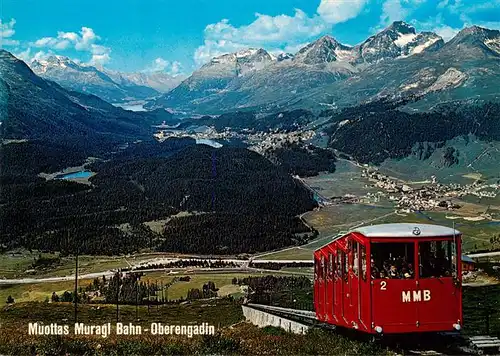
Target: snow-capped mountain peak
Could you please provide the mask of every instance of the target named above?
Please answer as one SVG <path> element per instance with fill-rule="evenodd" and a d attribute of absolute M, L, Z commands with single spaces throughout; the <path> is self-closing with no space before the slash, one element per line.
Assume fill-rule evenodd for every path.
<path fill-rule="evenodd" d="M 239 76 L 251 71 L 258 70 L 276 61 L 276 59 L 264 49 L 248 48 L 232 53 L 224 54 L 214 58 L 209 62 L 193 73 L 194 76 L 204 76 L 224 77 Z"/>
<path fill-rule="evenodd" d="M 432 50 L 437 49 L 443 46 L 444 42 L 441 37 L 431 32 L 425 32 L 417 33 L 414 27 L 402 21 L 397 21 L 382 31 L 372 36 L 358 46 L 356 46 L 358 53 L 356 63 L 372 63 L 391 58 L 406 57 L 410 55 L 417 54 L 427 50 Z"/>
<path fill-rule="evenodd" d="M 467 53 L 471 56 L 476 56 L 480 54 L 483 56 L 489 56 L 500 57 L 500 30 L 493 30 L 477 26 L 472 26 L 463 29 L 452 39 L 445 44 L 448 51 L 459 51 L 463 53 Z"/>
<path fill-rule="evenodd" d="M 218 56 L 213 58 L 209 63 L 205 64 L 205 66 L 209 66 L 213 64 L 226 63 L 235 63 L 242 60 L 257 60 L 257 61 L 263 57 L 267 57 L 268 59 L 272 59 L 271 55 L 265 50 L 261 48 L 260 49 L 254 48 L 248 48 L 233 53 L 229 53 Z"/>
<path fill-rule="evenodd" d="M 242 50 L 235 53 L 236 58 L 245 58 L 253 56 L 261 50 L 264 51 L 263 49 L 249 48 L 248 49 Z"/>
<path fill-rule="evenodd" d="M 402 48 L 413 41 L 417 36 L 417 35 L 413 33 L 405 34 L 398 33 L 399 36 L 398 37 L 394 42 L 398 47 Z"/>
<path fill-rule="evenodd" d="M 404 35 L 412 34 L 416 34 L 416 31 L 414 27 L 407 23 L 403 21 L 394 21 L 391 25 L 387 27 L 384 31 L 391 31 Z"/>
<path fill-rule="evenodd" d="M 37 74 L 45 73 L 48 70 L 52 68 L 58 68 L 79 67 L 76 63 L 67 57 L 58 55 L 52 55 L 45 59 L 36 59 L 32 61 L 29 65 L 33 71 Z"/>
<path fill-rule="evenodd" d="M 294 56 L 293 54 L 289 53 L 281 53 L 276 57 L 276 61 L 280 62 L 289 60 L 293 60 Z"/>
<path fill-rule="evenodd" d="M 150 107 L 167 107 L 200 113 L 221 112 L 243 108 L 268 108 L 309 104 L 315 107 L 327 103 L 336 107 L 384 97 L 399 98 L 405 95 L 425 95 L 429 93 L 451 93 L 452 97 L 462 95 L 461 87 L 475 87 L 498 96 L 494 79 L 498 69 L 496 65 L 500 52 L 499 32 L 487 30 L 476 27 L 465 30 L 454 39 L 445 44 L 441 37 L 431 32 L 417 32 L 414 27 L 399 20 L 354 47 L 343 44 L 331 36 L 324 36 L 300 49 L 295 56 L 269 54 L 264 51 L 259 55 L 255 49 L 221 56 L 196 71 L 176 88 L 153 102 Z M 255 58 L 263 58 L 260 64 Z"/>
<path fill-rule="evenodd" d="M 453 45 L 454 44 L 483 44 L 494 51 L 498 52 L 498 48 L 500 41 L 500 30 L 493 30 L 477 26 L 471 26 L 460 31 L 449 43 Z"/>
<path fill-rule="evenodd" d="M 351 50 L 351 47 L 342 44 L 332 37 L 328 35 L 326 35 L 302 48 L 294 57 L 294 61 L 306 64 L 313 65 L 323 64 L 337 61 L 339 57 L 345 56 L 346 52 Z"/>
<path fill-rule="evenodd" d="M 497 53 L 500 54 L 500 37 L 496 37 L 498 38 L 486 39 L 484 42 L 484 43 L 488 48 Z"/>
<path fill-rule="evenodd" d="M 45 59 L 34 60 L 29 65 L 34 73 L 45 79 L 51 80 L 70 90 L 96 95 L 109 102 L 118 102 L 136 99 L 144 99 L 149 98 L 158 94 L 156 90 L 151 87 L 141 86 L 136 84 L 122 85 L 122 83 L 115 82 L 108 73 L 95 67 L 90 65 L 80 64 L 64 56 L 51 56 Z"/>

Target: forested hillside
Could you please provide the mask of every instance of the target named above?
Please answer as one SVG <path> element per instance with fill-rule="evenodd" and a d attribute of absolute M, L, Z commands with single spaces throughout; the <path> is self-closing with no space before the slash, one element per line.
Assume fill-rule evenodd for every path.
<path fill-rule="evenodd" d="M 303 177 L 315 176 L 319 174 L 319 172 L 335 172 L 335 166 L 336 158 L 334 153 L 328 149 L 323 149 L 309 144 L 289 143 L 283 147 L 268 149 L 263 154 L 273 162 L 281 166 L 291 174 Z"/>
<path fill-rule="evenodd" d="M 193 145 L 191 141 L 182 139 L 156 143 L 140 143 L 109 157 L 107 161 L 99 161 L 89 167 L 96 175 L 90 179 L 92 186 L 57 180 L 46 181 L 35 174 L 42 170 L 54 171 L 62 165 L 77 161 L 83 157 L 68 155 L 65 161 L 63 153 L 55 150 L 51 160 L 44 158 L 25 171 L 13 158 L 15 154 L 30 158 L 30 152 L 36 153 L 36 147 L 28 143 L 2 145 L 3 155 L 8 158 L 2 160 L 2 189 L 0 211 L 0 243 L 8 247 L 23 246 L 30 248 L 74 253 L 77 247 L 80 252 L 101 254 L 131 252 L 145 247 L 175 252 L 213 253 L 218 252 L 233 253 L 265 250 L 292 244 L 297 241 L 296 233 L 313 233 L 294 216 L 313 208 L 315 204 L 309 191 L 290 177 L 288 173 L 258 154 L 245 149 L 229 148 L 216 149 L 203 145 Z M 168 218 L 181 211 L 206 213 L 169 221 L 163 234 L 155 234 L 142 223 L 149 221 Z"/>
<path fill-rule="evenodd" d="M 437 145 L 425 146 L 431 150 L 436 147 L 442 146 L 444 142 L 458 136 L 465 136 L 472 134 L 485 141 L 500 140 L 500 103 L 488 103 L 483 105 L 456 106 L 450 105 L 441 107 L 436 111 L 425 113 L 410 113 L 400 110 L 375 111 L 360 107 L 357 111 L 352 109 L 333 115 L 331 120 L 333 124 L 326 130 L 331 137 L 329 146 L 350 155 L 360 162 L 379 164 L 389 158 L 402 158 L 410 155 L 415 145 L 426 142 L 437 143 Z M 430 154 L 422 151 L 421 156 L 424 158 Z M 420 145 L 423 151 L 424 146 Z"/>

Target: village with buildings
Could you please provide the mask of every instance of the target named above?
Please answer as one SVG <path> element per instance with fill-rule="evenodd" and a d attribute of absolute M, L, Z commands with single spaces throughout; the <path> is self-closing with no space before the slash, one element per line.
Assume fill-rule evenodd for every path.
<path fill-rule="evenodd" d="M 375 200 L 380 197 L 384 197 L 395 203 L 396 208 L 396 212 L 408 213 L 413 211 L 436 210 L 452 210 L 459 209 L 461 206 L 455 202 L 455 199 L 468 195 L 474 195 L 480 197 L 494 198 L 499 194 L 500 184 L 487 184 L 476 181 L 471 184 L 460 184 L 456 183 L 446 184 L 442 184 L 438 182 L 435 176 L 432 176 L 430 181 L 421 184 L 417 187 L 413 187 L 381 173 L 374 168 L 363 169 L 362 176 L 370 181 L 373 187 L 379 188 L 383 190 L 376 193 L 367 193 L 367 197 L 371 197 Z M 488 218 L 487 215 L 482 218 Z"/>
<path fill-rule="evenodd" d="M 165 128 L 157 127 L 161 129 L 153 135 L 159 141 L 163 141 L 169 138 L 173 138 L 190 137 L 202 143 L 207 143 L 211 141 L 240 140 L 249 145 L 249 149 L 261 154 L 264 154 L 266 151 L 280 148 L 292 143 L 304 142 L 312 139 L 315 135 L 315 131 L 304 131 L 282 132 L 279 130 L 273 130 L 266 132 L 253 132 L 247 129 L 243 129 L 239 132 L 232 130 L 228 127 L 223 130 L 218 131 L 214 127 L 202 126 L 196 128 L 185 130 L 179 130 L 172 128 Z"/>

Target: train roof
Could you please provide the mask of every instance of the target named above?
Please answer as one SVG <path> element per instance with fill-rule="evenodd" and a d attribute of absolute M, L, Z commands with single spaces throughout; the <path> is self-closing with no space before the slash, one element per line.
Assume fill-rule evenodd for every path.
<path fill-rule="evenodd" d="M 420 238 L 461 235 L 461 232 L 455 229 L 444 226 L 428 224 L 412 223 L 392 223 L 388 224 L 371 225 L 357 228 L 350 232 L 357 232 L 369 238 L 389 238 L 406 237 L 413 238 L 422 237 Z"/>

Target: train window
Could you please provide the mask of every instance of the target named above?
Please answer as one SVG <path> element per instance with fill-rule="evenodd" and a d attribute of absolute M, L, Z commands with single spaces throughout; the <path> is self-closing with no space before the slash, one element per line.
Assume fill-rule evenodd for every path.
<path fill-rule="evenodd" d="M 355 276 L 357 277 L 359 274 L 359 265 L 358 246 L 358 242 L 354 241 L 352 243 L 352 250 L 351 248 L 353 258 L 352 259 L 351 267 Z"/>
<path fill-rule="evenodd" d="M 384 278 L 399 279 L 410 279 L 414 278 L 414 243 L 389 243 L 381 242 L 379 243 L 372 243 L 371 248 L 372 253 L 371 258 L 371 273 L 372 279 Z"/>
<path fill-rule="evenodd" d="M 348 279 L 349 258 L 348 259 L 349 255 L 344 252 L 342 252 L 343 264 L 343 270 L 342 274 L 345 281 L 346 280 Z"/>
<path fill-rule="evenodd" d="M 321 265 L 320 269 L 319 278 L 322 279 L 326 276 L 324 276 L 325 268 L 325 258 L 322 254 L 321 259 Z"/>
<path fill-rule="evenodd" d="M 454 242 L 450 240 L 448 241 L 437 241 L 419 242 L 419 276 L 422 278 L 447 277 L 456 276 L 456 265 L 454 262 L 456 259 L 456 251 Z"/>
<path fill-rule="evenodd" d="M 318 280 L 319 279 L 320 263 L 319 259 L 316 258 L 315 260 L 314 271 L 315 276 L 315 280 Z"/>
<path fill-rule="evenodd" d="M 334 257 L 331 252 L 329 252 L 328 265 L 328 279 L 333 279 L 334 267 Z"/>
<path fill-rule="evenodd" d="M 366 254 L 366 248 L 364 245 L 360 245 L 361 264 L 362 278 L 364 280 L 366 280 L 367 271 Z"/>
<path fill-rule="evenodd" d="M 323 264 L 323 278 L 326 279 L 328 278 L 328 264 L 329 262 L 326 258 L 326 262 L 324 257 Z"/>
<path fill-rule="evenodd" d="M 337 250 L 336 257 L 335 263 L 336 261 L 335 273 L 336 271 L 336 278 L 340 278 L 341 276 L 342 269 L 341 258 L 341 252 L 338 248 Z"/>

